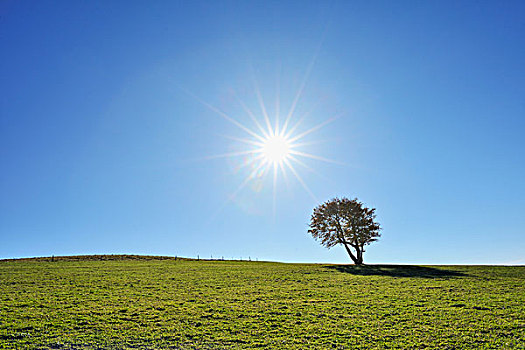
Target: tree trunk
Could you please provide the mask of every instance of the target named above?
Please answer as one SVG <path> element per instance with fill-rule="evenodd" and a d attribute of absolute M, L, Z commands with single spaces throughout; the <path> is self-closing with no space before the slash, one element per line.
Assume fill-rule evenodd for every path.
<path fill-rule="evenodd" d="M 355 265 L 361 265 L 363 262 L 362 253 L 360 250 L 358 245 L 354 246 L 354 249 L 355 247 L 357 253 L 357 257 L 353 254 L 347 243 L 345 242 L 344 237 L 343 231 L 339 222 L 339 218 L 337 218 L 336 224 L 337 228 L 337 232 L 339 240 L 339 243 L 343 244 L 348 254 L 353 261 Z"/>
<path fill-rule="evenodd" d="M 362 265 L 363 263 L 363 249 L 358 246 L 356 246 L 355 249 L 356 249 L 357 257 L 357 261 L 355 261 L 355 264 L 358 265 Z"/>
<path fill-rule="evenodd" d="M 346 243 L 343 243 L 344 246 L 348 254 L 353 261 L 355 265 L 361 265 L 363 261 L 362 256 L 362 254 L 359 249 L 356 249 L 357 253 L 357 257 L 353 254 L 351 250 Z"/>

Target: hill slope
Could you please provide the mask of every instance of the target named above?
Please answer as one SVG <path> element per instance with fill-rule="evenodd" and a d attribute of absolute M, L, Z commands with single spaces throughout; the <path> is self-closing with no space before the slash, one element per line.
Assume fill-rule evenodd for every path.
<path fill-rule="evenodd" d="M 0 349 L 32 348 L 37 349 L 177 349 L 272 348 L 276 349 L 335 348 L 345 349 L 426 348 L 444 349 L 503 348 L 525 348 L 525 267 L 465 266 L 374 266 L 358 267 L 342 265 L 290 264 L 258 262 L 205 261 L 146 259 L 105 260 L 86 257 L 82 260 L 66 259 L 51 261 L 0 261 Z"/>

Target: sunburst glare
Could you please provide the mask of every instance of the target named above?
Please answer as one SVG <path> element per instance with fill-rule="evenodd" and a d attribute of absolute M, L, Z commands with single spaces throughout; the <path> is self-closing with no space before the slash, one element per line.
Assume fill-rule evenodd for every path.
<path fill-rule="evenodd" d="M 305 191 L 316 201 L 318 200 L 295 167 L 297 165 L 313 173 L 317 173 L 314 169 L 306 164 L 301 158 L 331 163 L 342 164 L 339 162 L 307 152 L 302 148 L 317 142 L 305 142 L 304 138 L 313 133 L 337 119 L 340 115 L 334 116 L 325 120 L 318 124 L 306 129 L 303 122 L 305 118 L 311 111 L 298 118 L 294 115 L 299 101 L 303 93 L 305 81 L 308 74 L 306 74 L 302 83 L 294 98 L 289 111 L 281 123 L 279 119 L 279 108 L 281 97 L 277 93 L 276 101 L 277 111 L 273 119 L 270 117 L 257 84 L 255 83 L 255 93 L 260 109 L 260 118 L 256 117 L 257 112 L 252 111 L 244 101 L 234 94 L 237 101 L 251 121 L 251 125 L 241 122 L 242 116 L 236 118 L 224 112 L 190 93 L 195 98 L 211 110 L 247 134 L 244 138 L 226 136 L 227 138 L 244 144 L 243 150 L 206 157 L 206 159 L 247 157 L 240 167 L 249 169 L 247 176 L 243 179 L 238 187 L 229 197 L 228 201 L 232 200 L 253 180 L 259 181 L 268 176 L 272 176 L 273 207 L 275 215 L 277 180 L 281 175 L 288 183 L 288 172 L 292 174 Z M 300 126 L 304 129 L 299 132 Z"/>

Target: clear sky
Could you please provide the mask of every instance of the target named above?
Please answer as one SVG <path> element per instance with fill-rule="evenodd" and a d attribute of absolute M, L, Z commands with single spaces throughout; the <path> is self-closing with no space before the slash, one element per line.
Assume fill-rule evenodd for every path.
<path fill-rule="evenodd" d="M 342 247 L 325 250 L 306 233 L 314 206 L 336 196 L 356 197 L 375 209 L 383 229 L 381 239 L 367 248 L 365 263 L 490 264 L 525 264 L 525 2 L 517 1 L 119 1 L 1 1 L 0 8 L 0 258 L 82 254 L 144 254 L 235 258 L 303 262 L 350 262 Z M 252 153 L 223 158 L 215 155 L 246 152 L 255 146 L 238 139 L 255 139 L 246 129 L 262 134 L 243 106 L 266 128 L 263 109 L 274 127 L 277 117 L 281 128 L 291 109 L 290 126 L 302 120 L 295 130 L 296 136 L 329 121 L 301 138 L 303 155 L 292 165 L 301 183 L 290 168 L 278 169 L 274 184 L 273 171 L 256 170 Z"/>

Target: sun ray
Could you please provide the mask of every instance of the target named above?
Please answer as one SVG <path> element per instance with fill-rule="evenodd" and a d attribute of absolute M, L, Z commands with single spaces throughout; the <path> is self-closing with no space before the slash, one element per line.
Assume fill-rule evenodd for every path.
<path fill-rule="evenodd" d="M 260 130 L 264 137 L 269 137 L 269 135 L 260 123 L 254 114 L 247 106 L 238 96 L 235 92 L 234 90 L 233 92 L 234 96 L 244 110 L 249 116 L 256 125 L 259 130 Z"/>
<path fill-rule="evenodd" d="M 261 136 L 256 133 L 225 113 L 220 110 L 216 107 L 208 103 L 189 91 L 185 89 L 181 88 L 184 91 L 206 107 L 218 114 L 225 119 L 243 130 L 249 134 L 260 140 L 264 142 L 265 138 Z"/>
<path fill-rule="evenodd" d="M 283 126 L 281 133 L 285 138 L 289 139 L 290 137 L 295 131 L 302 123 L 305 119 L 307 115 L 306 113 L 305 115 L 301 116 L 290 130 L 287 131 L 287 125 Z"/>
<path fill-rule="evenodd" d="M 279 135 L 279 128 L 280 108 L 280 88 L 281 68 L 281 64 L 279 64 L 278 73 L 277 71 L 276 88 L 276 93 L 275 114 L 275 127 L 274 129 L 275 135 Z"/>
<path fill-rule="evenodd" d="M 326 180 L 330 180 L 328 178 L 317 171 L 313 168 L 309 166 L 305 163 L 299 159 L 291 155 L 289 157 L 290 161 L 291 160 L 302 166 L 304 168 L 318 176 Z"/>
<path fill-rule="evenodd" d="M 295 142 L 290 144 L 290 148 L 293 149 L 307 146 L 323 144 L 331 141 L 329 140 L 323 139 L 325 140 L 316 140 L 305 142 Z"/>
<path fill-rule="evenodd" d="M 342 113 L 328 119 L 321 123 L 307 130 L 296 136 L 290 138 L 289 141 L 292 142 L 299 140 L 309 134 L 333 122 L 341 117 L 344 113 Z"/>
<path fill-rule="evenodd" d="M 318 201 L 318 199 L 316 197 L 300 176 L 293 167 L 287 159 L 284 160 L 285 163 L 306 191 L 317 203 Z"/>
<path fill-rule="evenodd" d="M 245 155 L 261 153 L 260 149 L 253 149 L 251 150 L 235 152 L 231 152 L 222 154 L 208 156 L 201 159 L 208 160 L 222 158 L 227 158 L 240 156 Z"/>
<path fill-rule="evenodd" d="M 253 145 L 258 147 L 262 147 L 264 144 L 263 142 L 251 140 L 252 139 L 240 138 L 232 136 L 224 135 L 220 135 L 221 137 L 232 140 L 237 141 L 244 143 Z"/>
<path fill-rule="evenodd" d="M 235 168 L 236 171 L 240 171 L 240 170 L 253 164 L 260 160 L 261 160 L 262 163 L 263 160 L 262 160 L 264 156 L 263 154 L 259 154 L 259 155 L 251 157 L 250 159 L 244 162 Z"/>
<path fill-rule="evenodd" d="M 266 161 L 265 162 L 264 161 L 265 165 L 265 166 L 262 172 L 261 176 L 263 177 L 267 175 L 271 170 L 273 165 L 273 163 Z"/>
<path fill-rule="evenodd" d="M 286 187 L 288 190 L 290 186 L 289 183 L 288 173 L 287 173 L 285 165 L 284 167 L 284 162 L 280 161 L 282 162 L 279 162 L 279 167 L 282 173 L 284 181 L 285 181 Z"/>
<path fill-rule="evenodd" d="M 289 138 L 292 136 L 295 131 L 309 115 L 313 113 L 317 107 L 321 102 L 322 101 L 319 101 L 315 103 L 315 104 L 312 108 L 299 117 L 292 127 L 288 130 L 285 130 L 289 127 L 284 128 L 284 126 L 281 130 L 281 133 L 284 137 Z"/>
<path fill-rule="evenodd" d="M 266 125 L 267 126 L 269 135 L 271 136 L 275 135 L 271 125 L 269 118 L 259 87 L 255 77 L 254 78 L 254 85 L 257 99 L 261 109 Z"/>
<path fill-rule="evenodd" d="M 289 153 L 293 155 L 298 155 L 304 157 L 318 160 L 323 161 L 329 163 L 341 165 L 346 165 L 345 163 L 339 162 L 338 161 L 327 158 L 322 157 L 307 153 L 294 150 L 290 150 L 290 152 Z"/>
<path fill-rule="evenodd" d="M 314 173 L 319 174 L 313 168 L 309 166 L 299 159 L 292 155 L 289 155 L 288 159 L 289 159 L 295 162 L 311 172 Z"/>
<path fill-rule="evenodd" d="M 322 47 L 328 28 L 327 24 L 323 31 L 321 38 L 309 64 L 307 67 L 303 80 L 297 93 L 293 101 L 282 129 L 286 130 L 286 129 L 291 118 L 300 99 L 302 94 L 310 75 L 313 68 L 316 62 Z"/>
<path fill-rule="evenodd" d="M 298 102 L 300 100 L 309 77 L 318 56 L 320 47 L 316 51 L 309 64 L 307 68 L 304 76 L 300 86 L 296 94 L 289 111 L 286 117 L 285 121 L 283 125 L 283 128 L 285 131 L 291 118 L 294 112 Z"/>
<path fill-rule="evenodd" d="M 273 211 L 273 216 L 275 220 L 276 211 L 276 207 L 277 185 L 277 164 L 275 163 L 273 163 L 273 201 L 272 205 Z"/>

